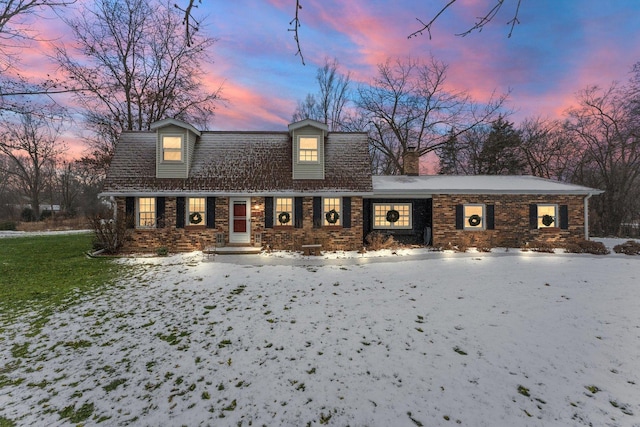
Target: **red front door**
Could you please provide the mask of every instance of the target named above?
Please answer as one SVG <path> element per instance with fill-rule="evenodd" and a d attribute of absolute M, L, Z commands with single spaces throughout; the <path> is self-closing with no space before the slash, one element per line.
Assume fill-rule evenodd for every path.
<path fill-rule="evenodd" d="M 250 198 L 230 198 L 230 219 L 230 234 L 229 239 L 230 243 L 250 243 Z"/>

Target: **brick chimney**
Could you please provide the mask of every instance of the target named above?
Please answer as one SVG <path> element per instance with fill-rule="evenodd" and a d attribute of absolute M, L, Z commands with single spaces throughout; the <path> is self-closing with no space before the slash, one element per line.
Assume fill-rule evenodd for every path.
<path fill-rule="evenodd" d="M 404 175 L 415 176 L 419 176 L 419 156 L 415 146 L 408 146 L 403 156 L 403 169 Z"/>

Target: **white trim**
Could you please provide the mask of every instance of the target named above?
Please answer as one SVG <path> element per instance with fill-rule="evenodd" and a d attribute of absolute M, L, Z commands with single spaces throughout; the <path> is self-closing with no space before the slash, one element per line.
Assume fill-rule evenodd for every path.
<path fill-rule="evenodd" d="M 160 134 L 160 158 L 161 164 L 184 164 L 186 160 L 186 156 L 185 143 L 186 139 L 184 134 L 172 133 Z M 168 137 L 171 138 L 180 138 L 180 149 L 169 149 L 169 152 L 180 152 L 181 157 L 180 160 L 165 160 L 165 154 L 164 139 Z"/>
<path fill-rule="evenodd" d="M 463 204 L 463 210 L 462 214 L 463 220 L 463 229 L 467 231 L 482 231 L 486 230 L 486 205 L 479 203 L 469 203 L 467 204 Z M 482 207 L 481 220 L 481 226 L 472 226 L 468 223 L 468 219 L 466 213 L 466 207 Z"/>
<path fill-rule="evenodd" d="M 251 197 L 231 197 L 229 200 L 229 207 L 228 205 L 229 213 L 229 243 L 249 244 L 251 241 Z M 234 208 L 234 202 L 244 202 L 246 207 L 246 214 L 245 218 L 246 224 L 246 232 L 234 232 L 234 219 L 235 221 L 233 206 Z"/>
<path fill-rule="evenodd" d="M 317 135 L 299 135 L 296 137 L 297 141 L 297 148 L 295 158 L 297 164 L 303 165 L 307 164 L 312 165 L 319 164 L 321 161 L 321 151 L 320 147 L 321 141 L 321 137 Z M 301 139 L 313 139 L 316 141 L 316 145 L 315 150 L 311 149 L 304 149 L 305 152 L 315 153 L 316 160 L 303 160 L 300 158 L 302 149 L 301 146 Z"/>
<path fill-rule="evenodd" d="M 206 197 L 198 196 L 200 197 L 185 197 L 185 226 L 202 225 L 206 225 L 207 209 L 207 201 Z M 191 224 L 190 219 L 189 219 L 192 212 L 190 210 L 190 203 L 191 199 L 204 199 L 203 207 L 202 211 L 194 211 L 201 214 L 202 218 L 201 222 L 197 224 Z"/>
<path fill-rule="evenodd" d="M 295 197 L 283 197 L 277 196 L 279 197 L 273 197 L 273 225 L 281 227 L 294 227 L 295 209 Z M 291 201 L 291 210 L 278 210 L 278 199 L 286 199 Z M 285 224 L 281 224 L 279 220 L 279 215 L 283 212 L 287 212 L 290 216 L 289 222 Z"/>
<path fill-rule="evenodd" d="M 135 229 L 155 229 L 157 222 L 157 197 L 145 196 L 143 197 L 135 197 Z M 152 199 L 153 201 L 151 205 L 153 209 L 153 225 L 141 225 L 141 217 L 142 211 L 140 207 L 140 199 Z M 145 211 L 145 213 L 151 213 L 151 211 Z"/>
<path fill-rule="evenodd" d="M 560 218 L 559 205 L 552 203 L 536 203 L 536 221 L 537 229 L 556 228 L 560 228 Z M 541 219 L 544 215 L 540 215 L 540 206 L 545 207 L 554 207 L 553 223 L 550 226 L 540 225 Z"/>
<path fill-rule="evenodd" d="M 413 203 L 409 202 L 401 202 L 397 203 L 389 202 L 376 202 L 374 201 L 371 206 L 372 228 L 379 230 L 409 230 L 413 229 Z M 376 225 L 376 213 L 375 211 L 376 205 L 381 206 L 388 206 L 392 209 L 396 209 L 396 206 L 402 205 L 404 206 L 408 206 L 408 213 L 409 225 L 405 226 L 395 226 L 393 222 L 389 225 Z"/>
<path fill-rule="evenodd" d="M 585 240 L 589 240 L 589 226 L 588 203 L 589 199 L 594 194 L 588 194 L 584 199 L 584 234 Z"/>

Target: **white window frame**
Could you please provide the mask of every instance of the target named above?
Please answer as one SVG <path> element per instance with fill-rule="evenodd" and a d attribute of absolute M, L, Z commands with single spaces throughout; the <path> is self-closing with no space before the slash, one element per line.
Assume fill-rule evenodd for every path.
<path fill-rule="evenodd" d="M 373 229 L 413 229 L 412 212 L 412 203 L 384 203 L 373 203 Z M 386 219 L 387 212 L 394 209 L 400 213 L 400 217 L 398 221 L 394 223 L 388 222 Z M 408 225 L 395 225 L 404 218 L 408 219 Z M 381 225 L 378 220 L 384 220 Z"/>
<path fill-rule="evenodd" d="M 186 203 L 186 216 L 185 221 L 186 225 L 191 226 L 201 226 L 206 224 L 206 197 L 188 197 Z M 202 221 L 197 224 L 192 223 L 190 219 L 191 214 L 197 212 L 202 216 Z M 195 200 L 202 201 L 202 209 L 197 209 L 197 207 L 192 206 L 192 201 L 197 201 Z"/>
<path fill-rule="evenodd" d="M 464 230 L 475 231 L 479 231 L 486 230 L 486 204 L 463 204 L 463 226 Z M 475 226 L 470 225 L 469 218 L 474 215 L 480 215 L 481 221 L 479 225 Z M 477 208 L 481 208 L 481 213 L 477 213 Z M 469 208 L 469 211 L 466 209 Z"/>
<path fill-rule="evenodd" d="M 559 221 L 559 217 L 558 212 L 559 214 L 558 205 L 556 204 L 537 204 L 537 229 L 550 228 L 560 228 Z M 550 213 L 543 211 L 541 214 L 541 208 L 552 208 L 554 214 L 550 216 L 552 216 L 554 220 L 549 226 L 543 225 L 542 220 L 543 216 Z"/>
<path fill-rule="evenodd" d="M 157 212 L 156 211 L 156 197 L 140 197 L 136 199 L 136 209 L 136 227 L 141 228 L 146 228 L 148 229 L 156 227 Z M 143 215 L 145 216 L 143 221 Z"/>
<path fill-rule="evenodd" d="M 184 160 L 184 151 L 183 153 L 184 145 L 184 135 L 178 134 L 165 134 L 161 136 L 162 158 L 162 163 L 182 163 Z M 165 138 L 176 138 L 180 140 L 180 145 L 178 148 L 174 147 L 165 147 Z M 180 157 L 179 159 L 167 159 L 167 154 L 171 153 L 178 153 Z"/>
<path fill-rule="evenodd" d="M 292 227 L 294 222 L 294 197 L 274 197 L 274 225 L 277 226 L 288 227 Z M 281 224 L 279 220 L 279 215 L 284 212 L 288 213 L 290 220 L 285 224 Z"/>
<path fill-rule="evenodd" d="M 298 136 L 298 148 L 297 159 L 298 163 L 318 163 L 320 154 L 320 137 L 311 135 L 307 136 Z M 303 148 L 303 140 L 315 140 L 315 148 Z"/>
<path fill-rule="evenodd" d="M 322 214 L 323 216 L 322 221 L 324 227 L 342 226 L 342 197 L 322 197 Z M 326 218 L 327 213 L 333 209 L 338 213 L 338 220 L 333 224 L 329 223 Z"/>

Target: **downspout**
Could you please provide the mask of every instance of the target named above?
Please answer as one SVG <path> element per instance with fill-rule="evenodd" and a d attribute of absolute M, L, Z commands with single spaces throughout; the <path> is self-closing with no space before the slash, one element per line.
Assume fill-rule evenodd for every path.
<path fill-rule="evenodd" d="M 589 240 L 589 228 L 588 209 L 588 201 L 591 196 L 592 198 L 593 193 L 589 193 L 584 199 L 584 226 L 585 240 Z"/>

